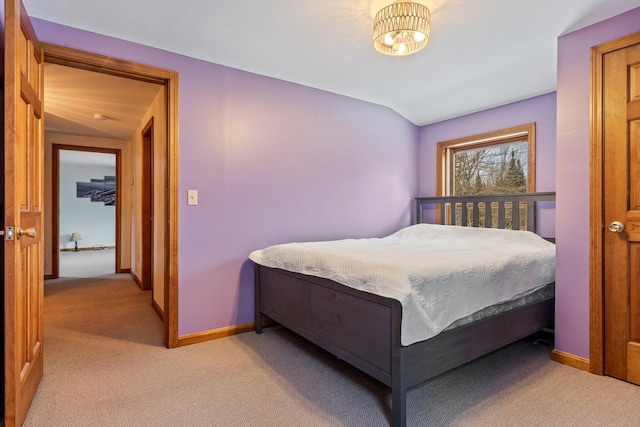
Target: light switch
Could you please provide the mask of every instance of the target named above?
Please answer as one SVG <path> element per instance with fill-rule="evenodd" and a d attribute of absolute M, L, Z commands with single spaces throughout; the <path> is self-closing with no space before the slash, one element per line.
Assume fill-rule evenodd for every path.
<path fill-rule="evenodd" d="M 188 190 L 188 202 L 187 200 L 188 205 L 198 205 L 198 191 L 196 190 Z"/>

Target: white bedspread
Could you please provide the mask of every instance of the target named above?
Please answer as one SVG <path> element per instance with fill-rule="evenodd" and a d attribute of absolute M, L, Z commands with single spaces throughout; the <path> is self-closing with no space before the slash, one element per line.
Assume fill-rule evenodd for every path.
<path fill-rule="evenodd" d="M 491 305 L 520 297 L 555 281 L 555 245 L 530 232 L 425 224 L 418 224 L 403 229 L 385 238 L 379 238 L 281 244 L 252 252 L 248 257 L 257 264 L 330 279 L 350 287 L 398 300 L 402 304 L 403 314 L 401 340 L 404 346 L 433 337 L 455 321 Z"/>

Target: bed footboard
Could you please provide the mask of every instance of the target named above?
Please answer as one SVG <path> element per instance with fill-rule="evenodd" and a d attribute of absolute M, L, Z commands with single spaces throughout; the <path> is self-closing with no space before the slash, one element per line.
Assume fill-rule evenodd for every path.
<path fill-rule="evenodd" d="M 255 332 L 262 333 L 262 317 L 266 316 L 291 330 L 390 387 L 392 394 L 392 425 L 401 427 L 406 425 L 406 393 L 408 388 L 420 383 L 543 329 L 553 327 L 554 315 L 554 298 L 525 306 L 442 333 L 431 339 L 403 347 L 400 340 L 401 306 L 398 301 L 352 289 L 329 280 L 256 265 L 255 280 L 256 301 L 255 306 Z"/>
<path fill-rule="evenodd" d="M 401 310 L 400 303 L 394 300 L 354 290 L 328 280 L 256 265 L 256 279 L 255 283 L 256 297 L 256 314 L 255 331 L 261 334 L 263 315 L 270 318 L 387 385 L 391 386 L 393 336 L 399 341 Z M 392 332 L 395 326 L 397 332 Z"/>

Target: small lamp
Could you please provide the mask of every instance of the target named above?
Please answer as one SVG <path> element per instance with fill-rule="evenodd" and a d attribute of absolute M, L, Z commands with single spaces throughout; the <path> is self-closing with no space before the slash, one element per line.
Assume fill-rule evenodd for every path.
<path fill-rule="evenodd" d="M 76 243 L 80 240 L 82 240 L 82 236 L 79 234 L 81 233 L 73 232 L 69 240 L 75 242 L 75 247 L 74 251 L 78 251 L 78 243 Z"/>

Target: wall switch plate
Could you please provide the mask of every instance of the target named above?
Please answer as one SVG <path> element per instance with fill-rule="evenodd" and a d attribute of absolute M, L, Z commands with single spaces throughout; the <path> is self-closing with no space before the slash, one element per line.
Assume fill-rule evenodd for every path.
<path fill-rule="evenodd" d="M 187 204 L 190 205 L 198 205 L 198 191 L 196 190 L 188 190 L 188 197 Z"/>

